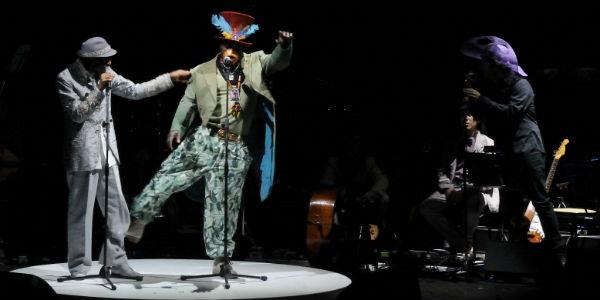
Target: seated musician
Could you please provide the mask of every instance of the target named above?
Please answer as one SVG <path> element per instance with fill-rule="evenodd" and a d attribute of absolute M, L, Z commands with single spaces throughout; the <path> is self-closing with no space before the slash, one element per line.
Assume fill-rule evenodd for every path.
<path fill-rule="evenodd" d="M 337 192 L 336 209 L 334 224 L 340 224 L 353 228 L 361 224 L 369 224 L 371 228 L 371 239 L 375 239 L 380 229 L 386 226 L 385 215 L 389 201 L 387 193 L 389 183 L 387 177 L 378 166 L 374 157 L 368 156 L 363 153 L 360 136 L 355 136 L 344 141 L 341 150 L 338 155 L 329 157 L 320 181 L 321 186 L 335 188 Z"/>
<path fill-rule="evenodd" d="M 469 187 L 465 194 L 464 188 L 464 153 L 483 153 L 485 146 L 494 146 L 494 141 L 478 130 L 479 119 L 471 113 L 467 113 L 464 118 L 464 135 L 456 155 L 452 156 L 451 163 L 438 170 L 438 189 L 420 204 L 419 208 L 422 215 L 449 244 L 449 251 L 462 259 L 468 259 L 473 257 L 473 236 L 478 224 L 480 215 L 487 204 L 490 211 L 497 212 L 499 204 L 498 189 L 476 190 Z"/>

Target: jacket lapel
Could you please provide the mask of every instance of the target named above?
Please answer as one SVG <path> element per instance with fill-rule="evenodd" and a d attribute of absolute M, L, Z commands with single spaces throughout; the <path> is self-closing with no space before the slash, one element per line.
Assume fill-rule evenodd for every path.
<path fill-rule="evenodd" d="M 198 90 L 206 92 L 211 95 L 212 102 L 215 103 L 217 102 L 217 79 L 215 75 L 217 73 L 216 62 L 216 57 L 215 57 L 207 63 L 203 64 L 199 69 L 199 72 L 204 76 L 199 76 L 203 79 L 202 82 L 199 82 Z"/>
<path fill-rule="evenodd" d="M 252 65 L 250 59 L 249 60 L 250 55 L 246 53 L 244 53 L 241 64 L 243 73 L 246 81 L 246 85 L 248 85 L 253 86 L 250 84 L 247 83 L 253 81 L 251 69 Z"/>

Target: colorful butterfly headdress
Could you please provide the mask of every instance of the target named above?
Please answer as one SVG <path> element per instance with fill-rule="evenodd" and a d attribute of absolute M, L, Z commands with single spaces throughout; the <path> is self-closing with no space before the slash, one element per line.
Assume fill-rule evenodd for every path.
<path fill-rule="evenodd" d="M 219 15 L 213 15 L 211 20 L 212 24 L 220 30 L 223 37 L 220 37 L 220 39 L 240 44 L 244 46 L 249 46 L 253 44 L 241 40 L 243 40 L 258 30 L 259 26 L 251 23 L 255 20 L 252 16 L 232 11 L 224 11 L 219 13 Z"/>

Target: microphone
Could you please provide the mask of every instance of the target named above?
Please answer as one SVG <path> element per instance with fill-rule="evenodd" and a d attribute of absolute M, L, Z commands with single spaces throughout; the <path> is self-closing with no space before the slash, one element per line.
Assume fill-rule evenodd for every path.
<path fill-rule="evenodd" d="M 232 59 L 230 57 L 226 56 L 224 57 L 223 58 L 223 64 L 227 66 L 230 66 L 232 62 Z"/>
<path fill-rule="evenodd" d="M 106 92 L 110 92 L 113 78 L 106 78 L 105 81 L 106 85 L 104 89 Z M 106 70 L 99 76 L 101 77 L 105 74 L 109 74 Z"/>

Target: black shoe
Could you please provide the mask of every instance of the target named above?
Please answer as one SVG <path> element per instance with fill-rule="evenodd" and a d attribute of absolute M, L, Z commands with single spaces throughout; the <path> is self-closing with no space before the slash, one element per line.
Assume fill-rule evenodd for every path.
<path fill-rule="evenodd" d="M 449 262 L 452 266 L 461 267 L 465 267 L 469 265 L 474 259 L 475 257 L 474 253 L 473 248 L 469 248 L 471 249 L 465 252 L 458 252 L 454 254 L 451 258 Z"/>
<path fill-rule="evenodd" d="M 143 275 L 133 270 L 129 265 L 125 264 L 124 265 L 120 265 L 112 267 L 110 273 L 110 277 L 119 278 L 130 279 L 134 279 L 137 281 L 142 281 L 143 279 Z M 102 277 L 106 277 L 106 269 L 104 266 L 100 271 L 100 276 Z"/>
<path fill-rule="evenodd" d="M 74 272 L 69 276 L 65 277 L 61 277 L 64 279 L 79 280 L 83 280 L 88 278 L 87 274 L 82 272 Z M 60 283 L 60 280 L 59 281 Z"/>

